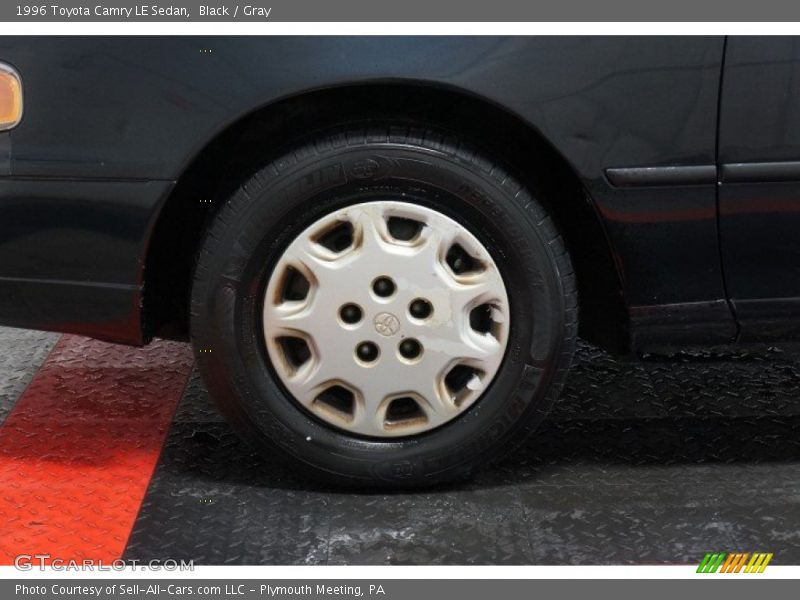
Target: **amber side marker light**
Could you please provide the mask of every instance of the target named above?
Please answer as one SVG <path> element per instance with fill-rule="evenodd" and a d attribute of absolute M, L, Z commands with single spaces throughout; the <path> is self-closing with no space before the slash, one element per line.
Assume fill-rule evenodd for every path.
<path fill-rule="evenodd" d="M 11 67 L 0 62 L 0 131 L 8 130 L 16 126 L 21 121 L 23 109 L 22 90 L 22 86 L 20 78 L 17 72 Z"/>

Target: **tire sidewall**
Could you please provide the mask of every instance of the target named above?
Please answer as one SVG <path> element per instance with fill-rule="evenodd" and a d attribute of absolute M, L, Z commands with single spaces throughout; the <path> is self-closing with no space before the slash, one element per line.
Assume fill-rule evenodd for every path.
<path fill-rule="evenodd" d="M 192 335 L 196 355 L 210 391 L 222 409 L 257 445 L 271 449 L 275 446 L 302 463 L 343 481 L 378 481 L 415 483 L 465 476 L 478 464 L 494 457 L 507 444 L 540 421 L 549 407 L 548 389 L 557 368 L 564 334 L 564 296 L 558 264 L 545 229 L 540 226 L 546 215 L 523 188 L 488 166 L 447 151 L 406 143 L 363 143 L 355 147 L 332 147 L 265 168 L 243 186 L 220 213 L 209 234 L 198 262 L 192 301 Z M 368 198 L 417 202 L 444 213 L 469 229 L 489 249 L 504 278 L 510 305 L 510 333 L 504 361 L 490 387 L 467 411 L 443 427 L 415 436 L 381 439 L 355 437 L 323 423 L 303 409 L 287 393 L 269 364 L 261 324 L 263 295 L 271 269 L 284 248 L 310 224 L 331 211 Z M 395 195 L 405 189 L 405 197 Z"/>

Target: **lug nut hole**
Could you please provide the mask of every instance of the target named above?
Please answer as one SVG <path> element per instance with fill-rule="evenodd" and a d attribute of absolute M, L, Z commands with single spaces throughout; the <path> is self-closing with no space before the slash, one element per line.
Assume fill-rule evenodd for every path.
<path fill-rule="evenodd" d="M 380 353 L 377 345 L 371 342 L 362 342 L 356 346 L 356 356 L 358 360 L 364 363 L 371 363 L 377 360 Z"/>
<path fill-rule="evenodd" d="M 429 318 L 433 312 L 433 305 L 428 301 L 421 298 L 417 298 L 410 303 L 409 308 L 409 312 L 412 317 L 420 320 Z"/>
<path fill-rule="evenodd" d="M 347 324 L 355 324 L 361 321 L 363 313 L 360 307 L 355 304 L 349 303 L 342 306 L 339 311 L 339 314 L 342 321 Z"/>
<path fill-rule="evenodd" d="M 375 279 L 372 286 L 373 292 L 380 297 L 389 297 L 394 293 L 396 288 L 395 284 L 391 278 L 384 276 L 382 276 Z"/>
<path fill-rule="evenodd" d="M 408 338 L 399 343 L 398 350 L 402 357 L 408 360 L 415 360 L 423 353 L 422 345 L 416 340 L 412 338 Z"/>

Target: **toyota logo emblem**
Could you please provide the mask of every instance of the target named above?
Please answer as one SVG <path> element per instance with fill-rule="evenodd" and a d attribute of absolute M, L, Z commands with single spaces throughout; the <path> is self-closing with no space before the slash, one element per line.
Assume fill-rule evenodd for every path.
<path fill-rule="evenodd" d="M 373 321 L 376 331 L 381 335 L 387 337 L 394 335 L 399 331 L 400 325 L 399 319 L 393 314 L 386 312 L 382 312 L 375 316 Z"/>

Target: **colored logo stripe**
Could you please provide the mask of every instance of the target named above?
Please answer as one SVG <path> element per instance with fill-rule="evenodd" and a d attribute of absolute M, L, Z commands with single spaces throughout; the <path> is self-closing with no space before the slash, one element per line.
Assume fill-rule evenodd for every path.
<path fill-rule="evenodd" d="M 733 553 L 728 555 L 727 559 L 726 559 L 721 568 L 721 572 L 725 573 L 726 572 L 731 572 L 732 566 L 741 555 Z"/>
<path fill-rule="evenodd" d="M 707 553 L 696 571 L 699 573 L 715 573 L 726 556 L 726 553 Z"/>
<path fill-rule="evenodd" d="M 767 554 L 763 553 L 754 554 L 754 555 L 744 572 L 751 573 L 762 573 L 771 559 L 773 555 L 772 553 Z"/>
<path fill-rule="evenodd" d="M 698 573 L 738 573 L 763 573 L 773 556 L 773 553 L 720 553 L 706 553 L 696 571 Z"/>

